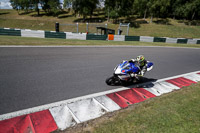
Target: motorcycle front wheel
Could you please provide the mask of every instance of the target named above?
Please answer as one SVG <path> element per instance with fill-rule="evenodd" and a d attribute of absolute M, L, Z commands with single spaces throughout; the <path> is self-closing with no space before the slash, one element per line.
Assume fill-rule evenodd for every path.
<path fill-rule="evenodd" d="M 121 82 L 119 78 L 114 76 L 111 77 L 106 79 L 106 84 L 109 85 L 119 85 Z"/>

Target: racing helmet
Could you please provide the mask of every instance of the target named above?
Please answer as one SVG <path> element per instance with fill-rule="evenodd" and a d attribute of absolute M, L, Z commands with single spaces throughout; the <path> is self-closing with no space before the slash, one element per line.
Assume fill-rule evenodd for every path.
<path fill-rule="evenodd" d="M 137 56 L 136 60 L 140 63 L 144 62 L 145 58 L 143 55 L 138 55 L 140 56 Z"/>

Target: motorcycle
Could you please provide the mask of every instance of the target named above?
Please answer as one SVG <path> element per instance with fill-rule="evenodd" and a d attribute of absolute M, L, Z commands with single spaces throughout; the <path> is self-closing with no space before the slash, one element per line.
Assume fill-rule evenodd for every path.
<path fill-rule="evenodd" d="M 107 86 L 108 85 L 126 85 L 128 83 L 138 82 L 139 80 L 137 76 L 140 71 L 140 68 L 138 63 L 136 62 L 130 62 L 126 60 L 123 60 L 121 63 L 114 68 L 114 72 L 113 76 L 110 77 L 106 79 Z M 147 71 L 149 71 L 153 69 L 153 63 L 148 61 L 147 62 Z M 133 75 L 135 76 L 130 76 Z"/>

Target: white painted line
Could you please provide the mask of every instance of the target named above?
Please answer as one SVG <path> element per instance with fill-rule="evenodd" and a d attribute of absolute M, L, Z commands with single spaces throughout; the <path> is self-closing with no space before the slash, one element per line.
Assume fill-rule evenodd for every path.
<path fill-rule="evenodd" d="M 95 99 L 102 105 L 108 109 L 108 112 L 110 112 L 121 109 L 119 105 L 117 104 L 112 100 L 108 97 L 104 95 L 103 96 L 99 96 L 94 98 Z"/>
<path fill-rule="evenodd" d="M 180 89 L 180 88 L 174 85 L 164 81 L 160 82 L 156 83 L 157 84 L 153 87 L 157 89 L 162 88 L 160 89 L 164 92 L 162 93 L 168 93 L 174 90 L 175 89 Z"/>
<path fill-rule="evenodd" d="M 150 87 L 148 88 L 143 88 L 146 90 L 157 96 L 160 96 L 161 95 L 161 91 L 160 93 L 157 89 Z"/>
<path fill-rule="evenodd" d="M 179 87 L 174 85 L 168 82 L 164 81 L 160 82 L 157 82 L 160 84 L 164 87 L 170 89 L 174 89 L 172 90 L 176 89 L 177 90 L 181 88 Z"/>
<path fill-rule="evenodd" d="M 161 83 L 164 82 L 164 81 L 160 82 L 155 83 L 153 87 L 151 88 L 154 88 L 160 92 L 160 94 L 168 93 L 172 91 L 174 88 L 166 86 L 167 85 Z"/>
<path fill-rule="evenodd" d="M 70 112 L 77 123 L 81 123 L 81 122 L 72 111 L 68 106 L 69 112 Z"/>
<path fill-rule="evenodd" d="M 32 48 L 36 47 L 40 48 L 40 47 L 44 48 L 43 47 L 55 48 L 57 47 L 66 48 L 64 47 L 69 48 L 162 48 L 177 49 L 195 49 L 199 50 L 200 48 L 183 47 L 175 47 L 159 46 L 139 46 L 125 45 L 121 46 L 123 45 L 95 45 L 91 46 L 85 45 L 0 45 L 0 47 L 17 47 L 15 48 L 20 47 L 31 47 L 29 48 L 34 47 Z M 48 39 L 52 39 L 50 38 L 45 38 Z M 84 41 L 83 39 L 82 41 Z"/>
<path fill-rule="evenodd" d="M 95 102 L 93 98 L 89 98 L 91 99 L 86 99 L 82 100 L 67 104 L 67 105 L 69 108 L 78 119 L 82 122 L 86 121 L 99 117 L 107 112 L 96 102 Z"/>
<path fill-rule="evenodd" d="M 156 82 L 159 82 L 172 79 L 186 76 L 188 75 L 200 73 L 200 71 L 195 71 L 193 72 L 192 72 L 184 74 L 179 75 L 166 78 L 157 80 Z"/>
<path fill-rule="evenodd" d="M 109 112 L 109 109 L 107 108 L 102 104 L 94 98 L 93 99 L 94 103 L 95 102 L 100 106 L 107 112 Z"/>
<path fill-rule="evenodd" d="M 102 92 L 100 92 L 92 94 L 87 95 L 74 98 L 53 103 L 48 104 L 44 105 L 43 105 L 36 107 L 31 108 L 18 111 L 5 114 L 1 115 L 0 116 L 0 121 L 3 120 L 8 119 L 19 116 L 40 111 L 52 108 L 56 106 L 61 106 L 59 105 L 70 103 L 81 100 L 86 99 L 92 98 L 108 94 L 120 91 L 125 90 L 132 88 L 138 87 L 141 86 L 145 86 L 143 85 L 151 83 L 153 82 L 148 82 L 146 83 L 133 85 L 133 86 L 117 88 L 115 89 Z M 176 78 L 181 77 L 183 77 L 187 75 L 193 74 L 200 73 L 200 71 L 196 71 L 194 72 L 188 73 L 175 76 L 162 79 L 158 80 L 155 82 L 152 83 L 161 82 L 167 80 Z M 156 93 L 154 92 L 153 94 L 157 95 L 159 94 L 158 92 Z M 153 89 L 152 91 L 148 90 L 148 91 L 153 92 Z"/>
<path fill-rule="evenodd" d="M 183 77 L 186 78 L 196 82 L 200 81 L 200 75 L 198 74 L 189 74 L 191 75 L 187 75 Z"/>
<path fill-rule="evenodd" d="M 66 105 L 62 105 L 64 106 L 55 107 L 50 109 L 49 110 L 53 117 L 57 125 L 60 130 L 63 130 L 67 128 L 75 125 L 76 123 L 71 113 Z"/>

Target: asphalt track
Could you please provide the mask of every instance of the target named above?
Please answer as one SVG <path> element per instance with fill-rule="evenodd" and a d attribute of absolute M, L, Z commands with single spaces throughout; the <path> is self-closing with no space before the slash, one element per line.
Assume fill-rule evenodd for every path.
<path fill-rule="evenodd" d="M 68 99 L 113 89 L 121 87 L 122 86 L 108 86 L 104 83 L 106 78 L 112 75 L 114 67 L 124 59 L 130 59 L 140 54 L 145 55 L 148 60 L 154 62 L 154 69 L 145 75 L 148 79 L 159 79 L 177 75 L 200 70 L 200 49 L 182 48 L 146 47 L 0 47 L 0 115 L 3 114 L 28 108 Z"/>

